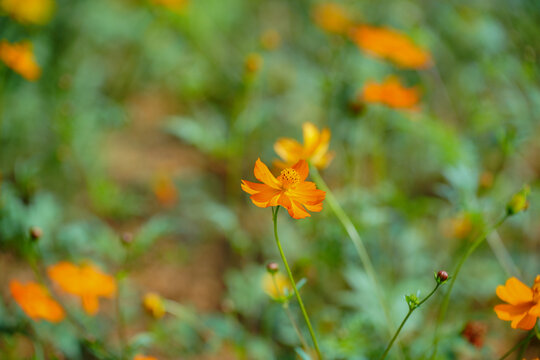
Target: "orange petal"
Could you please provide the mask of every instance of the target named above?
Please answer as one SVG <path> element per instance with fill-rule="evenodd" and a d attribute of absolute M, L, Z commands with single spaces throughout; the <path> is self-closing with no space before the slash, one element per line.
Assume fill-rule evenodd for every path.
<path fill-rule="evenodd" d="M 303 154 L 303 148 L 301 144 L 297 141 L 293 139 L 287 138 L 279 138 L 274 145 L 274 150 L 283 161 L 284 165 L 281 167 L 286 167 L 301 158 Z"/>
<path fill-rule="evenodd" d="M 538 304 L 537 304 L 531 308 L 530 309 L 528 313 L 528 314 L 533 316 L 540 317 L 540 303 Z"/>
<path fill-rule="evenodd" d="M 501 304 L 494 307 L 494 309 L 499 319 L 503 320 L 508 321 L 516 319 L 521 319 L 526 314 L 530 307 L 528 304 L 514 305 L 505 304 Z"/>
<path fill-rule="evenodd" d="M 531 330 L 535 325 L 538 317 L 530 315 L 526 315 L 519 321 L 515 327 L 514 326 L 514 322 L 512 322 L 512 326 L 513 328 L 517 328 L 525 330 Z"/>
<path fill-rule="evenodd" d="M 312 216 L 303 208 L 302 204 L 299 203 L 295 201 L 291 201 L 291 207 L 288 209 L 289 215 L 295 219 L 301 219 Z"/>
<path fill-rule="evenodd" d="M 275 189 L 280 189 L 280 184 L 278 180 L 273 176 L 266 165 L 258 158 L 255 165 L 254 170 L 254 174 L 257 179 L 263 183 Z"/>
<path fill-rule="evenodd" d="M 99 304 L 98 299 L 96 296 L 90 295 L 84 295 L 86 296 L 82 296 L 82 303 L 83 307 L 87 314 L 91 315 L 95 315 L 98 312 L 99 308 Z"/>
<path fill-rule="evenodd" d="M 305 122 L 302 127 L 303 129 L 304 149 L 304 153 L 307 157 L 311 156 L 318 145 L 320 141 L 320 133 L 317 127 L 313 123 L 309 122 Z"/>
<path fill-rule="evenodd" d="M 265 184 L 250 182 L 251 181 L 242 180 L 241 186 L 244 191 L 249 194 L 254 194 L 258 192 L 261 192 L 269 190 L 274 188 L 272 188 Z"/>
<path fill-rule="evenodd" d="M 291 167 L 297 172 L 300 177 L 300 182 L 304 182 L 307 177 L 309 173 L 309 167 L 308 163 L 304 160 L 299 160 L 299 161 Z"/>
<path fill-rule="evenodd" d="M 277 204 L 278 198 L 281 192 L 282 191 L 278 190 L 270 189 L 271 190 L 261 192 L 254 194 L 250 197 L 254 203 L 258 206 L 256 203 L 263 204 L 266 206 L 260 206 L 261 207 L 277 206 Z"/>
<path fill-rule="evenodd" d="M 505 286 L 498 286 L 496 290 L 497 296 L 502 300 L 510 304 L 515 305 L 522 303 L 528 302 L 533 300 L 533 295 L 532 290 L 515 277 L 510 277 L 506 282 Z"/>

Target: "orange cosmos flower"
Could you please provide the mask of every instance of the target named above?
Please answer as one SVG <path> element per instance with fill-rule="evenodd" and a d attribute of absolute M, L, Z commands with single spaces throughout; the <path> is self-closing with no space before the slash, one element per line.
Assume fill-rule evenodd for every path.
<path fill-rule="evenodd" d="M 342 34 L 346 33 L 351 25 L 351 21 L 348 16 L 345 10 L 339 4 L 333 3 L 323 3 L 316 6 L 313 12 L 313 17 L 316 24 L 321 28 L 326 31 L 331 33 Z"/>
<path fill-rule="evenodd" d="M 166 173 L 160 173 L 156 178 L 153 185 L 153 191 L 160 204 L 161 204 L 167 207 L 173 206 L 177 202 L 178 198 L 178 192 L 172 179 L 170 175 Z"/>
<path fill-rule="evenodd" d="M 40 77 L 41 71 L 35 59 L 32 48 L 32 45 L 29 41 L 12 44 L 4 40 L 0 42 L 0 59 L 9 67 L 29 81 L 35 81 Z"/>
<path fill-rule="evenodd" d="M 378 83 L 371 81 L 367 82 L 363 88 L 361 96 L 363 101 L 370 103 L 381 103 L 393 108 L 400 109 L 408 109 L 412 110 L 416 108 L 416 106 L 419 101 L 419 96 L 417 88 L 405 88 L 398 79 L 394 77 L 389 77 L 382 83 Z"/>
<path fill-rule="evenodd" d="M 46 288 L 39 284 L 34 282 L 30 282 L 23 284 L 15 280 L 12 280 L 9 285 L 11 294 L 15 300 L 27 315 L 34 320 L 44 319 L 54 323 L 60 322 L 65 316 L 64 309 L 51 297 Z"/>
<path fill-rule="evenodd" d="M 63 291 L 81 297 L 83 308 L 90 315 L 95 315 L 99 309 L 98 297 L 104 297 L 113 298 L 116 293 L 116 286 L 115 279 L 111 276 L 102 272 L 92 264 L 84 264 L 79 267 L 74 264 L 67 262 L 61 262 L 49 267 L 48 268 L 48 275 Z"/>
<path fill-rule="evenodd" d="M 501 304 L 493 307 L 499 319 L 507 321 L 511 321 L 511 327 L 515 329 L 517 328 L 525 330 L 530 330 L 535 326 L 537 319 L 540 315 L 540 275 L 537 275 L 533 286 L 530 288 L 514 277 L 507 280 L 505 285 L 498 286 L 496 290 L 497 297 L 509 304 Z"/>
<path fill-rule="evenodd" d="M 325 192 L 316 188 L 315 183 L 305 181 L 309 172 L 309 168 L 306 160 L 301 160 L 291 167 L 284 169 L 278 177 L 274 177 L 265 164 L 258 158 L 254 168 L 254 175 L 262 183 L 255 183 L 243 180 L 241 186 L 244 191 L 251 195 L 252 202 L 257 206 L 263 208 L 281 205 L 288 210 L 290 216 L 296 219 L 300 219 L 311 216 L 306 210 L 317 212 L 322 211 L 322 202 L 325 197 Z"/>
<path fill-rule="evenodd" d="M 274 145 L 275 152 L 281 157 L 283 161 L 276 161 L 275 165 L 282 168 L 289 167 L 301 160 L 308 160 L 318 168 L 326 168 L 334 157 L 334 152 L 328 152 L 331 133 L 329 129 L 325 127 L 321 132 L 313 123 L 307 122 L 303 124 L 303 136 L 304 144 L 302 145 L 296 140 L 289 138 L 279 138 Z"/>
<path fill-rule="evenodd" d="M 359 47 L 374 56 L 390 60 L 400 67 L 407 68 L 420 69 L 429 67 L 431 62 L 431 58 L 429 53 L 416 45 L 406 36 L 392 29 L 384 27 L 375 27 L 367 25 L 362 25 L 353 29 L 350 34 L 351 37 Z"/>
<path fill-rule="evenodd" d="M 180 14 L 184 12 L 188 4 L 188 0 L 151 0 L 154 4 L 163 6 L 164 7 L 173 12 Z"/>
<path fill-rule="evenodd" d="M 138 354 L 132 359 L 135 360 L 158 360 L 157 358 L 149 356 L 141 355 L 142 354 Z"/>
<path fill-rule="evenodd" d="M 49 21 L 53 13 L 54 3 L 52 0 L 1 0 L 0 4 L 2 9 L 9 15 L 16 20 L 23 23 L 42 25 Z"/>

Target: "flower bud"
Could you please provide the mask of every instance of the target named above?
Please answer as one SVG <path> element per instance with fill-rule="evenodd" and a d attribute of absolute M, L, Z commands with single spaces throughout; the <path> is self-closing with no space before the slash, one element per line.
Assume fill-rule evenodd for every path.
<path fill-rule="evenodd" d="M 124 232 L 121 236 L 120 238 L 123 245 L 130 245 L 132 242 L 133 244 L 133 234 L 128 232 Z"/>
<path fill-rule="evenodd" d="M 278 264 L 274 262 L 271 262 L 267 264 L 266 268 L 268 273 L 273 274 L 277 273 L 279 269 L 279 268 Z"/>
<path fill-rule="evenodd" d="M 518 193 L 514 194 L 510 201 L 507 205 L 507 215 L 513 215 L 520 212 L 528 209 L 529 205 L 528 196 L 530 192 L 530 188 L 529 185 L 525 185 Z"/>
<path fill-rule="evenodd" d="M 245 62 L 245 69 L 247 73 L 251 74 L 255 73 L 259 71 L 263 64 L 263 59 L 261 55 L 257 53 L 251 53 L 246 57 Z"/>
<path fill-rule="evenodd" d="M 436 275 L 436 281 L 440 284 L 441 284 L 447 281 L 449 277 L 448 273 L 446 271 L 442 270 L 440 270 Z"/>
<path fill-rule="evenodd" d="M 35 241 L 39 240 L 42 237 L 43 233 L 43 232 L 41 228 L 36 226 L 34 226 L 29 229 L 29 231 L 30 237 Z"/>

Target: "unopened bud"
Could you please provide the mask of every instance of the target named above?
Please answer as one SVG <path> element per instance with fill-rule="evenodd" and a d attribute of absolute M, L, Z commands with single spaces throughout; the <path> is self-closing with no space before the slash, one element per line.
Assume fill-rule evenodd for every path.
<path fill-rule="evenodd" d="M 42 229 L 40 227 L 34 226 L 30 228 L 29 233 L 32 239 L 33 240 L 37 241 L 38 240 L 42 237 L 43 233 Z"/>
<path fill-rule="evenodd" d="M 447 272 L 443 270 L 440 270 L 436 275 L 436 280 L 439 284 L 443 283 L 448 280 L 449 276 Z"/>
<path fill-rule="evenodd" d="M 279 269 L 279 268 L 278 264 L 274 262 L 271 262 L 267 264 L 266 268 L 268 273 L 273 274 L 277 273 Z"/>
<path fill-rule="evenodd" d="M 245 62 L 245 68 L 246 72 L 251 74 L 255 73 L 262 67 L 263 63 L 263 59 L 261 55 L 257 53 L 251 53 L 246 57 Z"/>
<path fill-rule="evenodd" d="M 126 245 L 130 245 L 133 241 L 133 237 L 132 233 L 126 232 L 122 234 L 120 238 L 123 244 Z"/>
<path fill-rule="evenodd" d="M 530 192 L 530 188 L 529 185 L 525 185 L 518 193 L 514 194 L 510 201 L 507 205 L 507 215 L 513 215 L 520 212 L 528 209 L 529 205 L 528 196 Z"/>

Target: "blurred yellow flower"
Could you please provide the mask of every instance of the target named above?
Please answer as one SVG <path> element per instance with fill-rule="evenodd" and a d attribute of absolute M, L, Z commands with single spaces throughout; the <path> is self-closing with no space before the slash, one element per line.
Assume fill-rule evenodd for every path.
<path fill-rule="evenodd" d="M 406 36 L 392 29 L 384 27 L 375 27 L 367 25 L 362 25 L 353 29 L 350 33 L 351 39 L 362 49 L 373 56 L 390 60 L 400 67 L 417 69 L 428 68 L 431 64 L 431 58 L 429 53 L 416 45 Z"/>
<path fill-rule="evenodd" d="M 116 292 L 116 283 L 114 277 L 102 272 L 95 266 L 91 264 L 84 264 L 78 266 L 69 262 L 60 262 L 52 266 L 49 266 L 47 270 L 50 278 L 54 282 L 65 292 L 81 297 L 83 307 L 87 314 L 94 315 L 99 311 L 99 297 L 106 297 L 111 298 L 115 296 Z"/>
<path fill-rule="evenodd" d="M 328 151 L 331 135 L 330 129 L 325 128 L 321 131 L 313 124 L 307 121 L 303 125 L 303 145 L 291 138 L 279 138 L 274 145 L 274 150 L 283 161 L 276 161 L 275 165 L 281 168 L 289 167 L 293 164 L 300 160 L 306 160 L 310 162 L 315 166 L 320 169 L 327 167 L 333 158 L 335 153 Z"/>
<path fill-rule="evenodd" d="M 54 4 L 53 0 L 0 0 L 1 7 L 9 16 L 22 23 L 42 25 L 48 22 L 52 16 L 54 8 Z"/>
<path fill-rule="evenodd" d="M 178 200 L 178 192 L 176 187 L 170 175 L 166 173 L 160 173 L 156 178 L 153 185 L 153 191 L 156 197 L 160 204 L 167 207 L 173 206 Z"/>
<path fill-rule="evenodd" d="M 180 14 L 184 12 L 189 2 L 188 0 L 150 0 L 153 4 L 162 6 L 173 12 Z"/>
<path fill-rule="evenodd" d="M 496 290 L 497 296 L 508 304 L 495 305 L 494 309 L 499 319 L 507 321 L 511 321 L 511 327 L 515 329 L 517 328 L 525 330 L 529 330 L 534 327 L 540 314 L 540 275 L 537 275 L 534 283 L 532 287 L 528 287 L 515 277 L 509 278 L 504 286 L 498 286 Z"/>
<path fill-rule="evenodd" d="M 10 43 L 3 39 L 0 43 L 0 58 L 6 65 L 29 81 L 35 81 L 40 77 L 41 71 L 35 59 L 33 52 L 33 48 L 31 43 L 27 41 L 18 43 Z"/>
<path fill-rule="evenodd" d="M 44 319 L 54 323 L 60 322 L 65 316 L 64 310 L 62 308 L 50 295 L 45 287 L 37 283 L 30 282 L 23 284 L 15 280 L 12 280 L 9 285 L 11 294 L 15 300 L 27 315 L 34 320 Z"/>
<path fill-rule="evenodd" d="M 292 287 L 288 278 L 280 273 L 276 273 L 272 275 L 266 272 L 263 278 L 262 285 L 264 292 L 274 299 L 278 299 L 284 297 L 286 290 L 288 295 L 292 293 Z"/>
<path fill-rule="evenodd" d="M 470 215 L 465 213 L 456 216 L 445 221 L 443 230 L 446 237 L 451 238 L 460 239 L 464 239 L 468 237 L 471 233 L 473 229 L 473 223 Z"/>
<path fill-rule="evenodd" d="M 313 11 L 313 17 L 315 22 L 319 27 L 328 32 L 332 33 L 341 34 L 346 34 L 352 24 L 345 9 L 336 3 L 321 3 L 316 6 Z"/>
<path fill-rule="evenodd" d="M 161 296 L 155 293 L 146 293 L 143 299 L 143 305 L 147 312 L 153 316 L 153 317 L 158 319 L 163 317 L 166 312 L 164 304 Z"/>
<path fill-rule="evenodd" d="M 398 79 L 394 77 L 389 77 L 382 83 L 377 83 L 373 81 L 367 82 L 363 88 L 362 93 L 362 100 L 368 103 L 380 103 L 396 109 L 405 109 L 414 110 L 419 100 L 419 96 L 418 91 L 415 87 L 409 88 L 404 87 Z"/>

